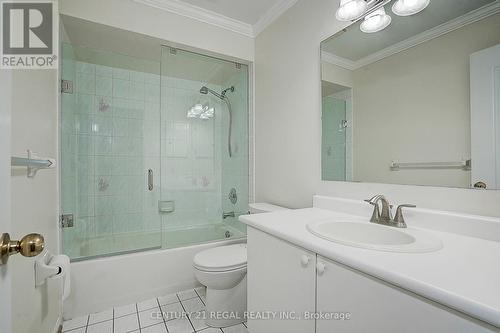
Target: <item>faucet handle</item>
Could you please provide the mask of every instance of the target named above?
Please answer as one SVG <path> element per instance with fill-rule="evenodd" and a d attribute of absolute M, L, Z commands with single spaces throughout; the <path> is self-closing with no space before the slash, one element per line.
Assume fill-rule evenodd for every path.
<path fill-rule="evenodd" d="M 377 199 L 381 196 L 380 195 L 377 195 L 373 196 L 373 197 L 369 199 L 365 199 L 364 201 L 372 205 L 376 205 L 377 200 L 375 199 Z"/>
<path fill-rule="evenodd" d="M 405 208 L 416 208 L 417 206 L 413 204 L 402 204 L 398 206 L 396 210 L 396 214 L 394 218 L 394 222 L 400 227 L 406 227 L 406 224 L 403 216 L 402 209 Z"/>

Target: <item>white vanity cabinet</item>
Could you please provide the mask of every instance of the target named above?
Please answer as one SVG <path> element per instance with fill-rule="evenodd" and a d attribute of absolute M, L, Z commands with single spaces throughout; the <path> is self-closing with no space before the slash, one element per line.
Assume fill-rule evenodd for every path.
<path fill-rule="evenodd" d="M 350 320 L 317 320 L 316 333 L 323 333 L 340 332 L 345 333 L 372 332 L 394 332 L 417 333 L 428 332 L 453 333 L 460 332 L 467 333 L 496 332 L 500 331 L 488 325 L 475 320 L 429 300 L 337 263 L 328 259 L 318 256 L 317 265 L 323 269 L 321 274 L 318 270 L 317 279 L 317 313 L 344 312 L 350 312 Z"/>
<path fill-rule="evenodd" d="M 268 311 L 278 315 L 299 314 L 315 311 L 315 269 L 316 254 L 249 227 L 248 232 L 248 260 L 247 273 L 248 293 L 247 297 L 249 314 L 261 315 L 265 316 Z M 290 333 L 315 333 L 315 320 L 285 320 L 278 317 L 274 319 L 270 318 L 256 319 L 248 318 L 249 333 L 259 333 L 283 332 Z"/>
<path fill-rule="evenodd" d="M 248 311 L 255 313 L 270 311 L 280 313 L 292 311 L 301 316 L 305 312 L 321 314 L 350 314 L 350 320 L 333 319 L 285 320 L 278 318 L 272 320 L 248 319 L 249 332 L 254 333 L 325 333 L 394 332 L 417 333 L 425 332 L 454 333 L 469 333 L 500 332 L 499 329 L 429 300 L 373 277 L 352 269 L 253 228 L 248 227 Z"/>

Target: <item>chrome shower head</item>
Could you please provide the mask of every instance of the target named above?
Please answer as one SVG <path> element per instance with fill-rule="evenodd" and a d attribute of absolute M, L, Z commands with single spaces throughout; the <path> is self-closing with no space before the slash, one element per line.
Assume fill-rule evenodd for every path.
<path fill-rule="evenodd" d="M 218 93 L 211 89 L 205 86 L 204 86 L 200 89 L 199 93 L 207 95 L 209 93 L 210 93 L 218 98 L 222 100 L 226 97 L 226 93 L 229 91 L 234 92 L 235 89 L 234 86 L 232 86 L 224 90 L 220 93 Z"/>

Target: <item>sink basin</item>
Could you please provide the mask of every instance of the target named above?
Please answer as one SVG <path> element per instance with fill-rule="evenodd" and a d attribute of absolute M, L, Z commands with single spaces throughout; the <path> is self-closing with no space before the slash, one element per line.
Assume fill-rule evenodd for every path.
<path fill-rule="evenodd" d="M 442 248 L 442 242 L 437 238 L 431 234 L 421 230 L 412 228 L 407 228 L 403 229 L 375 224 L 373 223 L 354 221 L 337 221 L 325 220 L 323 221 L 316 221 L 308 224 L 307 228 L 312 234 L 330 241 L 345 245 L 381 251 L 398 252 L 404 252 L 408 253 L 415 252 L 432 252 Z"/>

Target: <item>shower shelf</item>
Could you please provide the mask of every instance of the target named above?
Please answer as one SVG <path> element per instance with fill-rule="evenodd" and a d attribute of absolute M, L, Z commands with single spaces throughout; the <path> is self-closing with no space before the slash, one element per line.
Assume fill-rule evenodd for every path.
<path fill-rule="evenodd" d="M 38 170 L 43 169 L 55 168 L 57 162 L 53 159 L 46 158 L 42 159 L 38 158 L 29 150 L 27 150 L 28 156 L 27 158 L 11 156 L 11 166 L 16 167 L 27 167 L 27 178 L 34 178 Z"/>

